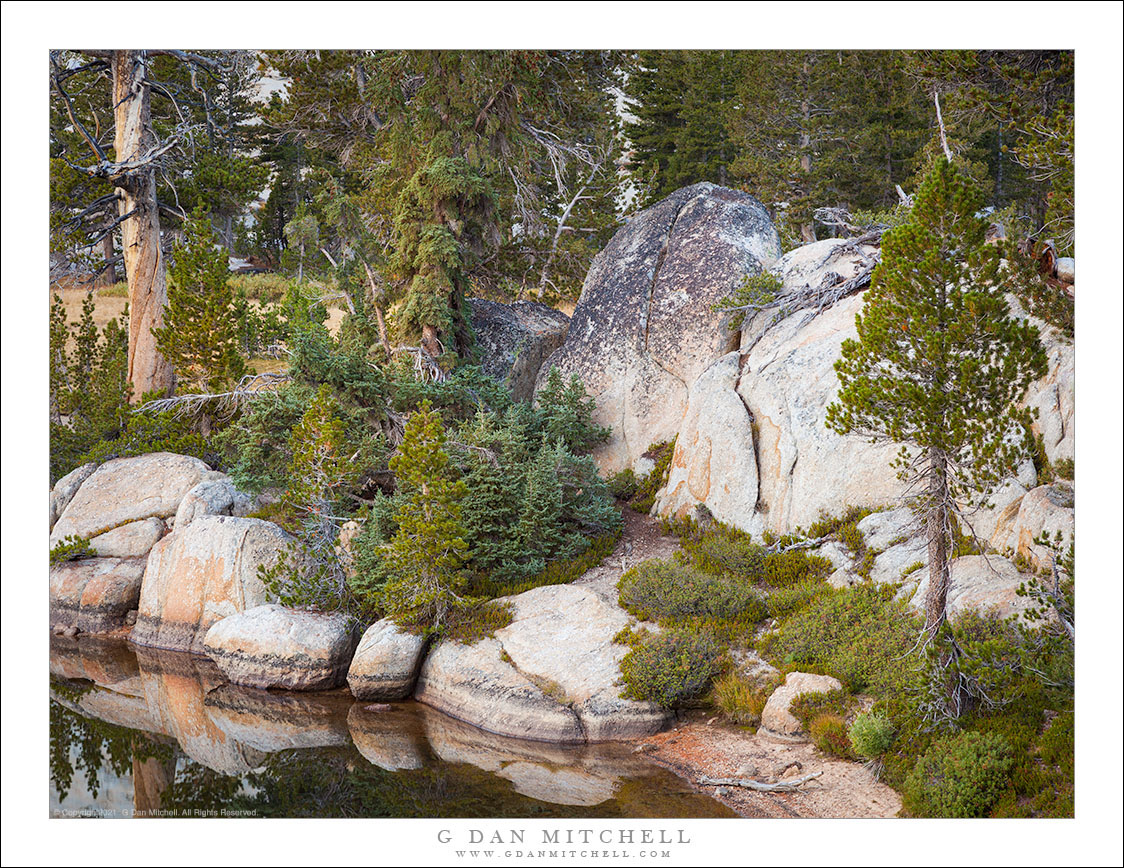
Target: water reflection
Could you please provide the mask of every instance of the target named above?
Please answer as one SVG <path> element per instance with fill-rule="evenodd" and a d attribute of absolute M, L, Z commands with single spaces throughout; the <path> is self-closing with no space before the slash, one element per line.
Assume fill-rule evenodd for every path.
<path fill-rule="evenodd" d="M 411 701 L 384 707 L 355 702 L 345 690 L 298 694 L 266 692 L 229 684 L 207 658 L 130 647 L 122 642 L 53 637 L 51 647 L 51 815 L 139 816 L 430 817 L 702 817 L 733 816 L 724 806 L 688 789 L 682 781 L 621 745 L 567 747 L 493 736 Z"/>

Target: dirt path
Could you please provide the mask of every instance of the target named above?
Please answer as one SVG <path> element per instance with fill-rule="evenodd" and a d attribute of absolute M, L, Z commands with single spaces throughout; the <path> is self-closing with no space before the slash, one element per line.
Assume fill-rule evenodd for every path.
<path fill-rule="evenodd" d="M 599 565 L 589 570 L 572 583 L 578 585 L 585 586 L 606 600 L 617 603 L 617 584 L 624 571 L 645 560 L 670 557 L 678 547 L 678 542 L 673 536 L 662 536 L 658 520 L 626 508 L 623 513 L 624 525 L 621 536 L 611 554 Z"/>
<path fill-rule="evenodd" d="M 857 818 L 894 817 L 902 807 L 900 797 L 893 789 L 877 781 L 863 765 L 830 758 L 809 743 L 781 741 L 754 734 L 737 727 L 721 724 L 711 713 L 699 711 L 685 714 L 676 728 L 636 742 L 636 749 L 747 818 Z M 676 538 L 662 536 L 657 520 L 625 508 L 623 533 L 612 554 L 573 583 L 587 587 L 614 605 L 617 601 L 617 583 L 624 571 L 647 559 L 671 557 L 679 546 Z M 789 777 L 822 770 L 822 776 L 792 793 L 760 793 L 742 788 L 699 787 L 696 783 L 700 776 L 735 777 L 746 775 L 758 780 L 781 778 L 787 766 Z"/>

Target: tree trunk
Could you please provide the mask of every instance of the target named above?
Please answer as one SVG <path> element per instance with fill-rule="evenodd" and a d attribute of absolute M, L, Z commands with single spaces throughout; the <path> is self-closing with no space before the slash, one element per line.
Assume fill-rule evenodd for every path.
<path fill-rule="evenodd" d="M 169 395 L 174 387 L 174 370 L 158 351 L 152 329 L 163 326 L 163 314 L 167 299 L 165 265 L 161 249 L 161 234 L 156 195 L 155 168 L 142 166 L 119 181 L 120 214 L 133 214 L 121 224 L 123 257 L 129 289 L 128 381 L 133 387 L 132 401 L 138 401 L 147 392 Z M 142 157 L 155 144 L 150 115 L 150 91 L 147 83 L 144 52 L 135 50 L 115 50 L 112 63 L 116 161 L 122 162 Z"/>
<path fill-rule="evenodd" d="M 930 456 L 927 527 L 929 570 L 929 585 L 925 601 L 926 619 L 926 632 L 932 637 L 946 619 L 946 604 L 949 585 L 949 570 L 947 484 L 947 461 L 943 453 L 934 448 L 930 450 Z"/>
<path fill-rule="evenodd" d="M 112 262 L 115 255 L 113 232 L 108 232 L 102 241 L 103 259 L 105 263 L 95 282 L 95 287 L 110 287 L 116 284 L 117 280 L 116 266 Z M 113 218 L 111 214 L 107 219 L 107 223 L 112 222 Z"/>

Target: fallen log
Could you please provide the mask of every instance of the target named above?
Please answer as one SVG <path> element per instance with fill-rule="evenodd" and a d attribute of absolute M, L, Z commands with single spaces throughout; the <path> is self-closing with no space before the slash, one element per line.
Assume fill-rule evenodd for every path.
<path fill-rule="evenodd" d="M 697 782 L 700 786 L 736 786 L 762 792 L 792 792 L 802 785 L 821 776 L 824 772 L 818 771 L 791 780 L 768 783 L 746 778 L 714 778 L 707 776 L 700 777 Z"/>

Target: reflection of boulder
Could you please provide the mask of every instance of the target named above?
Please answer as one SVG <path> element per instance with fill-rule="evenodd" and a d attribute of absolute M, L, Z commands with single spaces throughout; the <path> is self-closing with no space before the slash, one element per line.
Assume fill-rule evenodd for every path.
<path fill-rule="evenodd" d="M 490 733 L 429 708 L 419 707 L 430 749 L 444 762 L 469 764 L 511 781 L 519 794 L 554 804 L 593 806 L 612 797 L 623 779 L 651 774 L 653 767 L 650 762 L 633 756 L 625 746 L 611 744 L 571 746 L 506 737 Z"/>
<path fill-rule="evenodd" d="M 51 635 L 49 665 L 51 675 L 70 680 L 89 680 L 100 686 L 109 687 L 115 691 L 135 695 L 142 695 L 139 679 L 139 669 L 135 655 L 124 642 L 86 637 L 75 639 Z"/>
<path fill-rule="evenodd" d="M 598 776 L 582 770 L 570 768 L 554 769 L 543 765 L 524 762 L 515 762 L 504 767 L 497 775 L 513 782 L 515 791 L 528 797 L 556 804 L 580 806 L 591 806 L 599 804 L 611 798 L 615 792 L 616 784 L 614 780 Z"/>
<path fill-rule="evenodd" d="M 362 703 L 354 703 L 348 712 L 347 721 L 352 741 L 357 749 L 369 763 L 388 771 L 411 770 L 425 767 L 429 755 L 416 704 L 397 704 L 384 711 L 367 711 Z"/>
<path fill-rule="evenodd" d="M 222 676 L 209 660 L 182 654 L 136 649 L 147 706 L 161 730 L 176 739 L 185 754 L 198 763 L 222 774 L 242 775 L 260 766 L 264 757 L 262 751 L 240 744 L 215 724 L 206 709 L 205 700 L 207 692 L 223 683 Z"/>
<path fill-rule="evenodd" d="M 349 696 L 338 692 L 313 694 L 293 693 L 274 693 L 227 683 L 207 693 L 204 702 L 207 713 L 215 725 L 235 741 L 264 752 L 273 752 L 295 748 L 313 748 L 346 745 L 349 741 L 347 715 L 352 702 Z"/>

